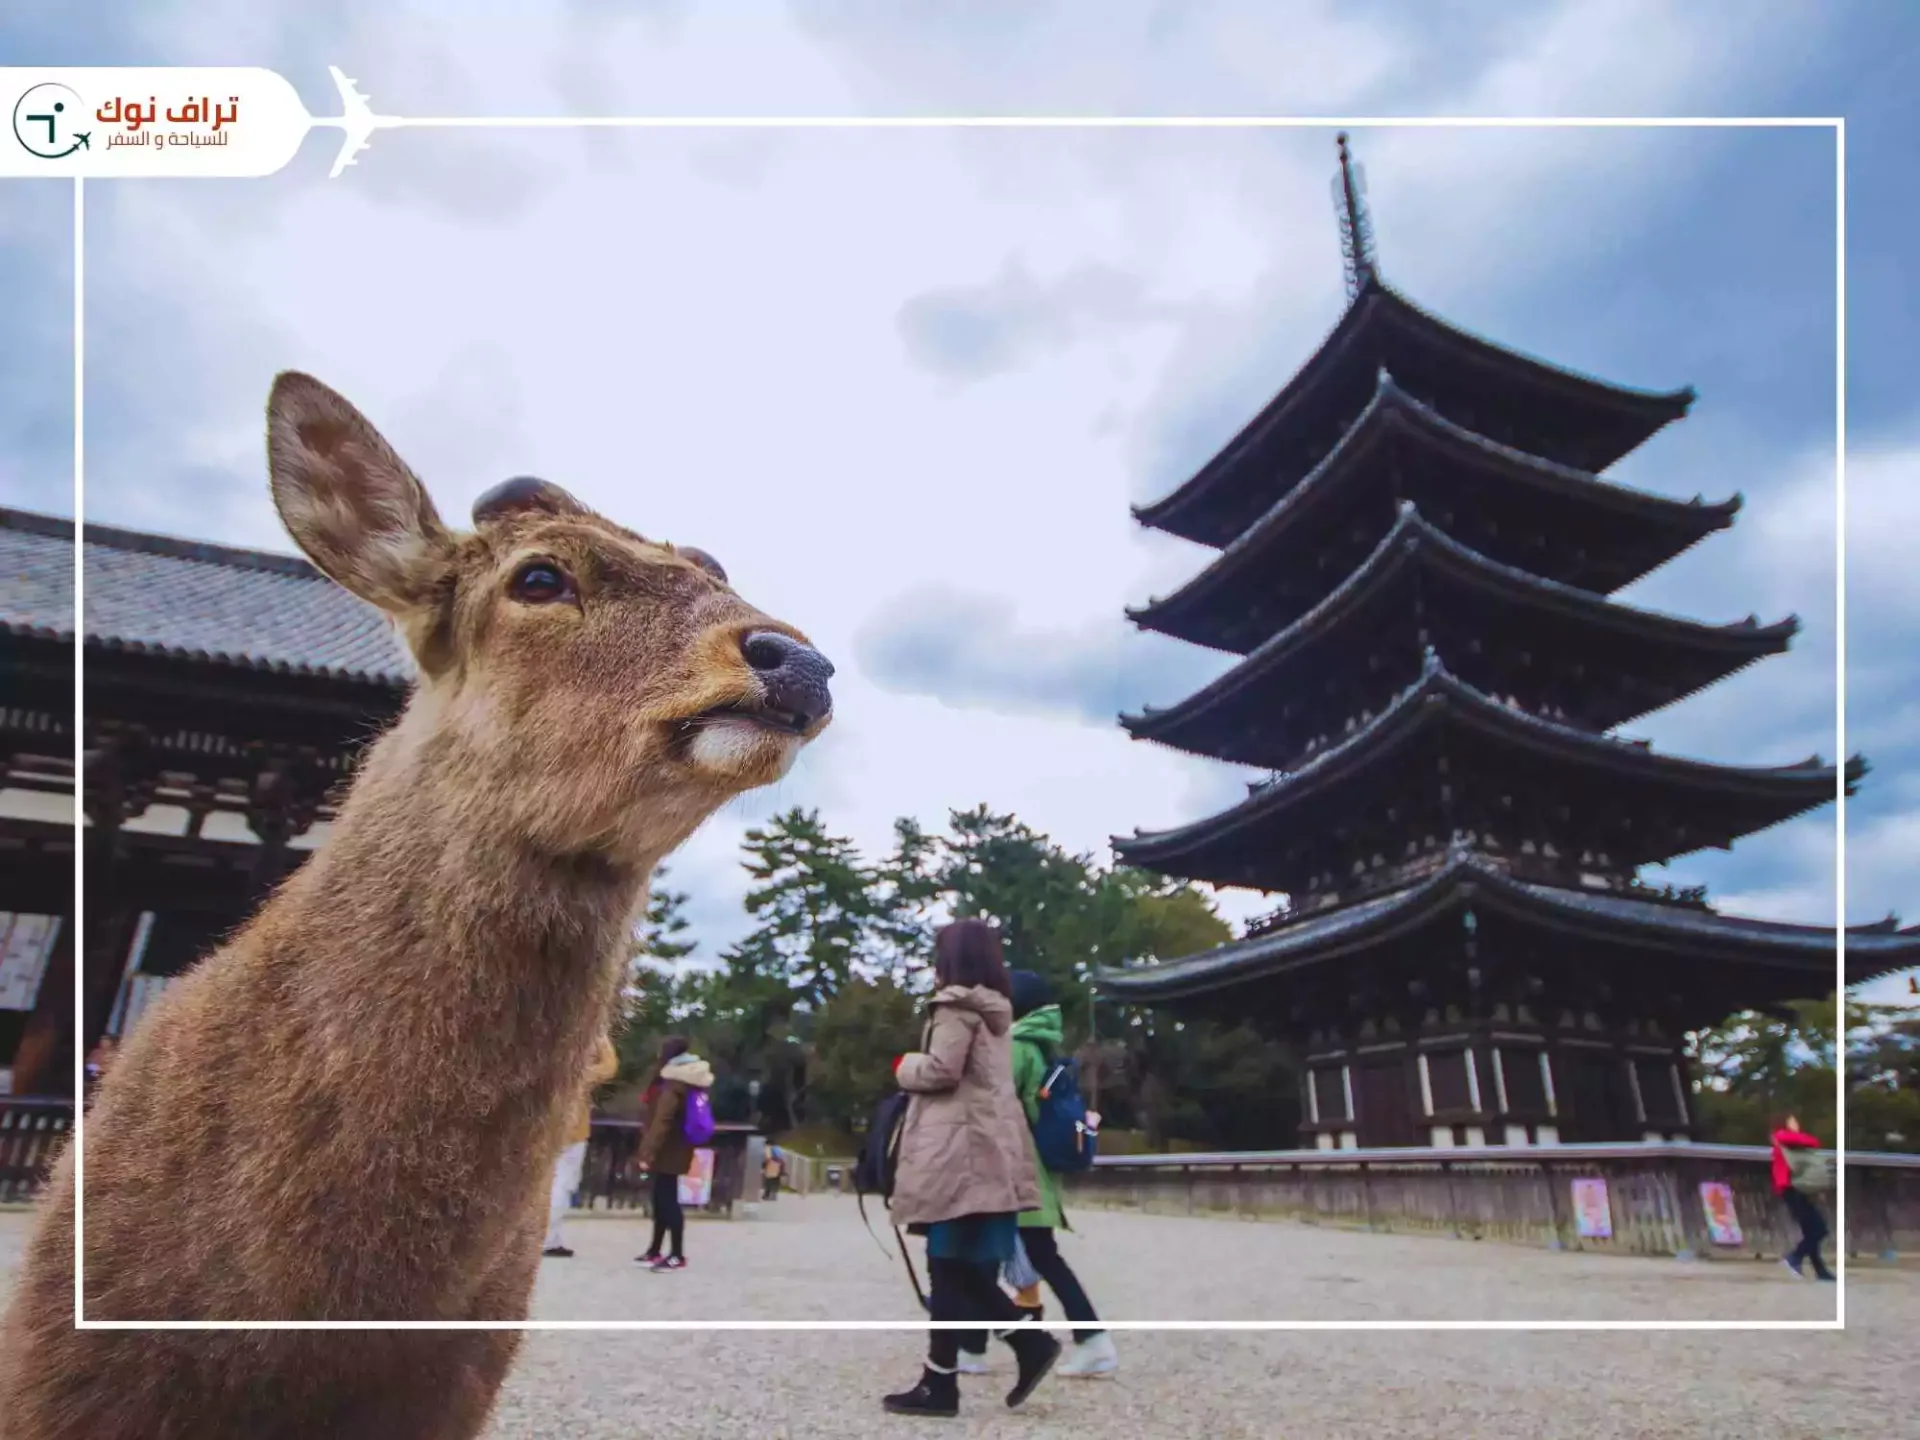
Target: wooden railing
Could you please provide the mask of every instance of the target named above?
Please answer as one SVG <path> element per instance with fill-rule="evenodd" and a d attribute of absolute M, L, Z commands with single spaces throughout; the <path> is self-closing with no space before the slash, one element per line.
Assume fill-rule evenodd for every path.
<path fill-rule="evenodd" d="M 1798 1236 L 1772 1189 L 1767 1148 L 1671 1142 L 1626 1143 L 1575 1146 L 1275 1151 L 1103 1157 L 1089 1173 L 1069 1178 L 1071 1203 L 1169 1214 L 1280 1218 L 1390 1232 L 1425 1232 L 1601 1252 L 1695 1257 L 1776 1256 L 1791 1248 Z M 1920 1156 L 1853 1151 L 1846 1164 L 1846 1252 L 1859 1257 L 1920 1252 Z M 31 1200 L 71 1129 L 72 1103 L 63 1099 L 0 1096 L 0 1203 Z M 578 1198 L 582 1208 L 646 1211 L 649 1187 L 637 1167 L 638 1122 L 595 1118 Z M 725 1126 L 715 1136 L 716 1165 L 710 1211 L 726 1214 L 745 1197 L 748 1126 Z M 1575 1180 L 1605 1180 L 1608 1235 L 1583 1233 L 1575 1202 Z M 1720 1244 L 1711 1232 L 1702 1185 L 1726 1186 L 1741 1235 L 1739 1245 Z"/>
<path fill-rule="evenodd" d="M 576 1200 L 576 1208 L 650 1211 L 650 1182 L 638 1168 L 638 1152 L 642 1126 L 638 1121 L 594 1117 Z M 715 1152 L 715 1170 L 708 1212 L 730 1214 L 735 1203 L 747 1197 L 745 1189 L 746 1140 L 753 1131 L 751 1126 L 719 1125 L 711 1145 Z"/>
<path fill-rule="evenodd" d="M 72 1129 L 73 1102 L 60 1098 L 0 1096 L 0 1203 L 22 1203 L 33 1198 Z"/>
<path fill-rule="evenodd" d="M 0 1096 L 0 1203 L 23 1203 L 33 1199 L 71 1130 L 73 1105 L 62 1098 Z M 648 1211 L 649 1183 L 640 1173 L 636 1162 L 641 1129 L 637 1121 L 594 1118 L 577 1202 L 584 1208 Z M 716 1161 L 710 1211 L 726 1214 L 743 1195 L 746 1140 L 751 1127 L 721 1126 L 713 1139 Z"/>
<path fill-rule="evenodd" d="M 1663 1142 L 1509 1148 L 1323 1150 L 1107 1157 L 1069 1183 L 1072 1204 L 1175 1214 L 1278 1218 L 1391 1232 L 1426 1232 L 1590 1251 L 1683 1257 L 1778 1256 L 1792 1248 L 1799 1235 L 1772 1189 L 1768 1148 Z M 1846 1250 L 1851 1255 L 1887 1256 L 1920 1250 L 1920 1156 L 1852 1152 L 1846 1164 Z M 1716 1241 L 1709 1225 L 1702 1185 L 1727 1186 L 1741 1238 L 1737 1246 Z M 1604 1180 L 1608 1235 L 1584 1233 L 1576 1207 L 1575 1180 Z"/>

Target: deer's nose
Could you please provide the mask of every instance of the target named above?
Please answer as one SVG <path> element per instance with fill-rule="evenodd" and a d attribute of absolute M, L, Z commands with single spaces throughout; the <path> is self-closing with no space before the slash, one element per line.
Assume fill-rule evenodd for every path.
<path fill-rule="evenodd" d="M 759 631 L 748 634 L 742 641 L 742 655 L 761 680 L 769 706 L 790 712 L 809 726 L 827 716 L 833 708 L 829 682 L 835 667 L 818 651 L 787 635 L 773 631 Z"/>

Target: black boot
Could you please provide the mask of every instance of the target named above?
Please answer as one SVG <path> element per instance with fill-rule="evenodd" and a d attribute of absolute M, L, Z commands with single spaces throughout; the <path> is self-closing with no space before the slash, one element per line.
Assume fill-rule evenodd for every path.
<path fill-rule="evenodd" d="M 890 1413 L 947 1417 L 957 1416 L 959 1407 L 957 1376 L 952 1371 L 942 1372 L 929 1365 L 924 1368 L 920 1382 L 910 1390 L 883 1397 L 883 1408 Z"/>
<path fill-rule="evenodd" d="M 1062 1354 L 1062 1345 L 1052 1335 L 1038 1328 L 1024 1325 L 1003 1335 L 1016 1357 L 1018 1368 L 1016 1383 L 1005 1399 L 1007 1406 L 1012 1409 L 1022 1404 L 1051 1370 Z"/>

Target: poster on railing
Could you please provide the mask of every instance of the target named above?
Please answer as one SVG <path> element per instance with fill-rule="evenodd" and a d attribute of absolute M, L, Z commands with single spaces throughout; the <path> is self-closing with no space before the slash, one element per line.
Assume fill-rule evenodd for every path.
<path fill-rule="evenodd" d="M 1708 1231 L 1711 1239 L 1716 1245 L 1738 1247 L 1743 1244 L 1743 1235 L 1739 1222 L 1732 1188 L 1724 1182 L 1701 1182 L 1699 1188 Z"/>
<path fill-rule="evenodd" d="M 678 1179 L 678 1195 L 681 1205 L 696 1208 L 705 1208 L 711 1201 L 715 1163 L 715 1152 L 710 1148 L 694 1149 L 689 1172 Z"/>
<path fill-rule="evenodd" d="M 1612 1228 L 1607 1183 L 1603 1178 L 1575 1178 L 1571 1183 L 1572 1201 L 1578 1235 L 1583 1238 L 1612 1238 Z"/>

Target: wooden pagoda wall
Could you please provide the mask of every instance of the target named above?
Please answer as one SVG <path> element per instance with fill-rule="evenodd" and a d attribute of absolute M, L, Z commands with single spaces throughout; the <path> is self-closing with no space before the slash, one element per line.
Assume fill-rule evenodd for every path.
<path fill-rule="evenodd" d="M 1622 1033 L 1485 1025 L 1437 1027 L 1405 1039 L 1362 1039 L 1309 1054 L 1303 1143 L 1323 1149 L 1400 1146 L 1523 1145 L 1691 1138 L 1693 1131 L 1687 1063 L 1677 1044 L 1651 1044 Z"/>
<path fill-rule="evenodd" d="M 1362 987 L 1325 980 L 1288 1014 L 1267 1011 L 1263 1028 L 1297 1045 L 1304 1059 L 1302 1144 L 1323 1149 L 1430 1146 L 1579 1144 L 1693 1137 L 1689 1064 L 1682 1050 L 1689 999 L 1655 979 L 1649 956 L 1623 947 L 1612 951 L 1528 935 L 1513 927 L 1482 925 L 1480 932 L 1449 922 L 1440 933 L 1372 959 Z M 1694 998 L 1716 1021 L 1715 1000 Z"/>

